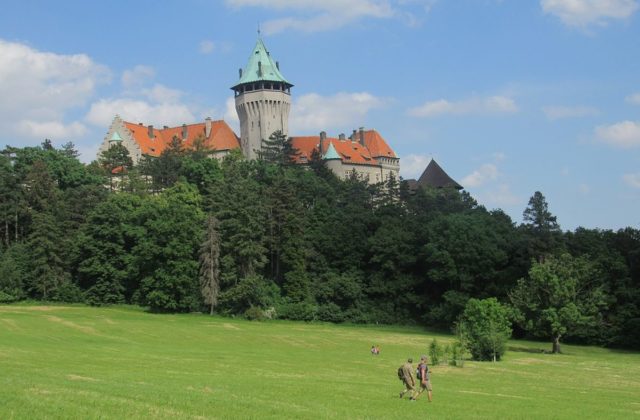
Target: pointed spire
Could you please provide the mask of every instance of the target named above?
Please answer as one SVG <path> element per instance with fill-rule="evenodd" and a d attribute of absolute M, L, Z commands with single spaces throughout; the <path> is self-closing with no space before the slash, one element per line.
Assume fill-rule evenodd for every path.
<path fill-rule="evenodd" d="M 246 83 L 251 83 L 261 81 L 267 81 L 284 83 L 288 87 L 294 86 L 284 78 L 280 72 L 279 67 L 273 59 L 267 49 L 258 31 L 258 39 L 246 66 L 242 72 L 238 81 L 233 88 Z"/>
<path fill-rule="evenodd" d="M 332 142 L 330 142 L 326 152 L 323 157 L 324 160 L 337 160 L 335 159 L 341 160 L 340 156 L 337 152 Z"/>
<path fill-rule="evenodd" d="M 416 183 L 420 186 L 438 188 L 454 188 L 460 190 L 464 188 L 454 180 L 438 165 L 434 159 L 432 159 Z"/>

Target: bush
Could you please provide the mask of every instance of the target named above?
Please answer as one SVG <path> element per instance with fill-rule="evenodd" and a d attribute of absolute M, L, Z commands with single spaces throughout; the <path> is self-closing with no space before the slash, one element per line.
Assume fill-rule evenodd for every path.
<path fill-rule="evenodd" d="M 283 303 L 278 310 L 279 318 L 294 320 L 309 321 L 316 319 L 317 310 L 316 306 L 310 303 L 306 302 L 295 302 L 293 303 Z"/>
<path fill-rule="evenodd" d="M 509 319 L 509 310 L 494 298 L 490 298 L 482 300 L 474 299 L 469 300 L 457 324 L 457 333 L 464 347 L 468 349 L 475 360 L 500 360 L 506 349 L 506 341 L 511 337 L 511 323 Z"/>
<path fill-rule="evenodd" d="M 60 284 L 51 300 L 61 302 L 68 303 L 82 303 L 85 301 L 82 290 L 74 283 L 68 280 L 61 285 Z"/>
<path fill-rule="evenodd" d="M 244 316 L 246 319 L 251 320 L 262 321 L 268 318 L 264 310 L 260 308 L 255 306 L 251 306 L 250 308 L 245 311 Z"/>
<path fill-rule="evenodd" d="M 345 315 L 340 307 L 334 303 L 331 302 L 318 306 L 317 311 L 317 319 L 323 321 L 338 323 L 345 321 Z"/>
<path fill-rule="evenodd" d="M 19 300 L 16 296 L 9 294 L 1 290 L 0 291 L 0 303 L 10 303 Z"/>
<path fill-rule="evenodd" d="M 429 347 L 429 352 L 430 360 L 432 365 L 437 365 L 439 364 L 441 360 L 443 355 L 443 351 L 442 346 L 438 343 L 436 339 L 434 338 L 431 343 Z"/>
<path fill-rule="evenodd" d="M 458 340 L 450 346 L 450 354 L 451 356 L 449 360 L 449 365 L 454 366 L 461 367 L 465 366 L 464 365 L 465 350 L 462 344 Z"/>

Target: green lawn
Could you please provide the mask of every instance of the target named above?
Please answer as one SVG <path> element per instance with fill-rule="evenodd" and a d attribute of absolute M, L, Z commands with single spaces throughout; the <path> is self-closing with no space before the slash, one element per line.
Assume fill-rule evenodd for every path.
<path fill-rule="evenodd" d="M 539 350 L 551 347 L 544 343 L 513 341 L 503 363 L 466 363 L 464 368 L 432 367 L 434 402 L 400 400 L 397 393 L 403 388 L 396 377 L 396 368 L 409 356 L 417 359 L 435 335 L 443 344 L 452 337 L 404 327 L 348 326 L 277 321 L 257 322 L 199 315 L 159 315 L 128 307 L 94 308 L 75 306 L 46 306 L 14 305 L 0 307 L 0 418 L 318 418 L 484 418 L 640 418 L 640 354 L 564 345 L 565 355 L 540 354 Z M 371 344 L 381 345 L 380 356 L 369 355 Z"/>

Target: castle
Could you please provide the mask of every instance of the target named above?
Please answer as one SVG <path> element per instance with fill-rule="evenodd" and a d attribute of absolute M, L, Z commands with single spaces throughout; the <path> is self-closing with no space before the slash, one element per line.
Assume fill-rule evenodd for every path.
<path fill-rule="evenodd" d="M 244 69 L 239 69 L 239 79 L 233 87 L 236 109 L 240 122 L 240 138 L 235 134 L 225 121 L 206 119 L 203 123 L 161 128 L 122 120 L 119 116 L 115 117 L 98 151 L 98 157 L 114 143 L 120 143 L 126 147 L 135 165 L 144 155 L 158 157 L 174 139 L 178 139 L 187 147 L 192 147 L 198 140 L 213 151 L 212 157 L 221 159 L 232 150 L 240 148 L 247 159 L 256 159 L 262 147 L 262 142 L 277 130 L 289 136 L 289 113 L 291 106 L 291 89 L 294 85 L 283 77 L 278 60 L 274 61 L 260 36 Z M 328 137 L 324 131 L 317 136 L 293 136 L 289 137 L 293 149 L 297 152 L 294 158 L 295 162 L 302 165 L 308 164 L 313 158 L 323 159 L 327 167 L 343 180 L 354 175 L 373 184 L 393 178 L 399 179 L 400 159 L 376 130 L 360 128 L 348 136 Z"/>

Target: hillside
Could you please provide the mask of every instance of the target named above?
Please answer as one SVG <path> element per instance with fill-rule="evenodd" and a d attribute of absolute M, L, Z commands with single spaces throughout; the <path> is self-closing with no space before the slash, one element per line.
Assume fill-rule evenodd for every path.
<path fill-rule="evenodd" d="M 563 355 L 542 354 L 548 343 L 513 341 L 503 363 L 467 362 L 463 368 L 433 366 L 434 402 L 399 400 L 397 396 L 402 387 L 394 371 L 409 355 L 417 359 L 434 336 L 443 343 L 453 338 L 414 328 L 335 325 L 283 321 L 257 322 L 200 315 L 155 315 L 134 307 L 91 308 L 79 306 L 48 306 L 8 305 L 0 308 L 0 418 L 146 418 L 410 418 L 427 414 L 436 418 L 626 418 L 640 415 L 640 355 L 596 348 L 565 345 Z M 380 356 L 371 356 L 368 349 L 375 343 L 382 347 Z"/>

